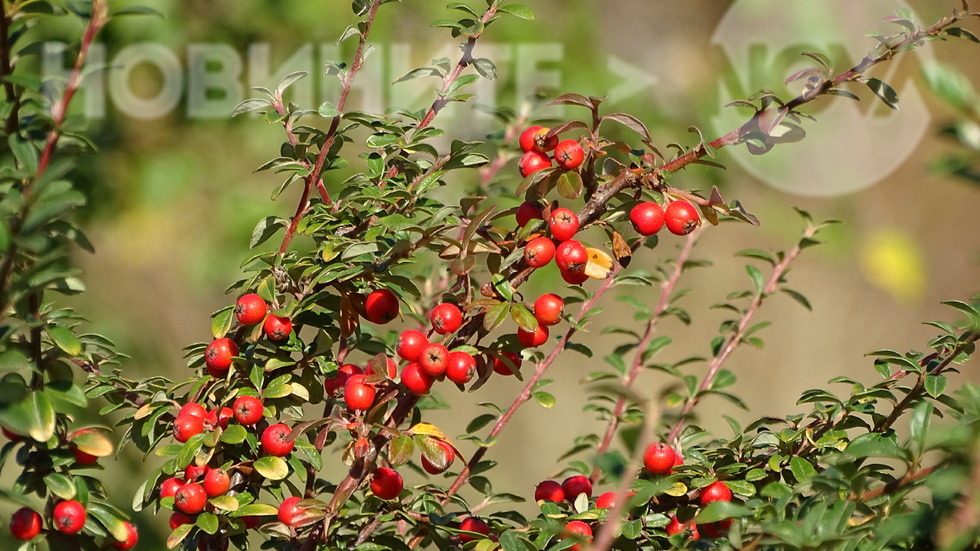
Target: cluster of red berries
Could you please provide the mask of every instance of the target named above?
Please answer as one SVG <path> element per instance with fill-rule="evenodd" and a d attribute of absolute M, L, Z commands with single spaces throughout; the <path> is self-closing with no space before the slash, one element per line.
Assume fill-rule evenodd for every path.
<path fill-rule="evenodd" d="M 65 500 L 57 503 L 52 510 L 52 526 L 59 532 L 70 535 L 80 532 L 86 524 L 87 514 L 85 507 L 78 500 Z M 30 541 L 41 533 L 43 527 L 42 518 L 38 512 L 28 507 L 23 507 L 15 512 L 12 516 L 9 525 L 10 534 L 19 541 Z M 113 543 L 113 548 L 125 550 L 133 548 L 138 540 L 138 533 L 134 525 L 125 520 L 123 524 L 126 532 L 125 539 Z"/>
<path fill-rule="evenodd" d="M 265 300 L 259 295 L 253 293 L 241 296 L 235 304 L 235 315 L 240 324 L 244 326 L 255 325 L 262 322 L 262 331 L 268 339 L 274 342 L 282 342 L 288 339 L 293 330 L 291 318 L 279 316 L 268 312 L 268 306 Z M 235 341 L 229 338 L 223 337 L 213 340 L 207 347 L 204 355 L 206 368 L 211 376 L 218 378 L 224 377 L 232 365 L 234 357 L 238 355 L 239 349 Z"/>
<path fill-rule="evenodd" d="M 519 171 L 522 177 L 526 177 L 535 172 L 552 167 L 552 158 L 559 167 L 568 170 L 574 170 L 581 166 L 585 156 L 584 150 L 578 141 L 569 139 L 559 141 L 558 135 L 552 133 L 550 128 L 538 126 L 531 126 L 520 135 L 519 144 L 523 154 L 518 163 Z M 548 155 L 553 151 L 553 156 Z"/>
<path fill-rule="evenodd" d="M 676 200 L 671 202 L 664 208 L 655 202 L 646 202 L 638 204 L 631 210 L 629 218 L 635 231 L 644 236 L 654 235 L 666 225 L 668 231 L 676 235 L 686 235 L 692 232 L 700 223 L 700 218 L 696 207 L 686 200 Z"/>

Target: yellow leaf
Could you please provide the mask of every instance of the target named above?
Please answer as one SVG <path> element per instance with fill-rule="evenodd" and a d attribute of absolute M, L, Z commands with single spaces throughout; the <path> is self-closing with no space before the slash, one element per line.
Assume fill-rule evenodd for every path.
<path fill-rule="evenodd" d="M 421 422 L 410 428 L 408 432 L 413 434 L 431 436 L 441 440 L 448 440 L 444 433 L 437 427 L 428 423 Z"/>

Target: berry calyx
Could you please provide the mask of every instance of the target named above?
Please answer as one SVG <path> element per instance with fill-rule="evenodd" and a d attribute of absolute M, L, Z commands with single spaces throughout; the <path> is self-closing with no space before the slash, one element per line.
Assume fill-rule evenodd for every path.
<path fill-rule="evenodd" d="M 448 366 L 448 360 L 449 352 L 447 348 L 440 343 L 430 343 L 423 349 L 418 361 L 418 364 L 422 371 L 432 377 L 438 377 L 444 374 Z"/>
<path fill-rule="evenodd" d="M 67 500 L 58 503 L 53 509 L 52 518 L 55 528 L 59 531 L 66 534 L 75 534 L 83 529 L 86 519 L 86 511 L 79 501 L 71 500 Z"/>
<path fill-rule="evenodd" d="M 514 373 L 508 365 L 504 361 L 497 357 L 493 357 L 493 365 L 492 365 L 494 372 L 503 375 L 513 375 Z M 522 357 L 518 354 L 506 351 L 501 353 L 505 357 L 509 359 L 514 365 L 516 371 L 519 371 L 522 363 Z"/>
<path fill-rule="evenodd" d="M 672 447 L 664 443 L 652 443 L 645 449 L 643 459 L 644 466 L 648 472 L 657 475 L 662 475 L 670 473 L 674 465 L 676 458 L 676 452 Z"/>
<path fill-rule="evenodd" d="M 592 485 L 589 479 L 583 475 L 576 475 L 566 479 L 562 483 L 562 489 L 565 495 L 565 499 L 570 503 L 574 503 L 577 497 L 581 494 L 585 494 L 588 499 L 592 494 Z"/>
<path fill-rule="evenodd" d="M 637 205 L 631 210 L 629 218 L 634 230 L 641 235 L 648 236 L 656 234 L 663 227 L 665 219 L 665 213 L 662 207 L 658 204 L 654 202 L 645 202 Z"/>
<path fill-rule="evenodd" d="M 534 173 L 544 169 L 550 168 L 552 164 L 551 158 L 547 155 L 543 153 L 535 151 L 531 151 L 524 154 L 520 159 L 518 163 L 519 171 L 522 177 L 526 177 Z"/>
<path fill-rule="evenodd" d="M 417 396 L 421 396 L 429 392 L 434 382 L 434 378 L 421 368 L 418 362 L 411 362 L 404 367 L 401 374 L 401 381 L 410 392 Z"/>
<path fill-rule="evenodd" d="M 544 500 L 559 503 L 565 500 L 565 495 L 561 484 L 552 480 L 545 480 L 538 484 L 535 489 L 534 498 L 536 502 Z"/>
<path fill-rule="evenodd" d="M 547 138 L 547 135 L 551 129 L 547 127 L 535 126 L 531 126 L 522 133 L 519 139 L 519 144 L 521 148 L 525 153 L 535 151 L 543 153 L 554 149 L 558 145 L 559 139 L 557 135 Z"/>
<path fill-rule="evenodd" d="M 376 392 L 373 386 L 364 382 L 365 375 L 351 375 L 345 385 L 344 396 L 345 402 L 349 409 L 357 411 L 363 411 L 368 409 L 373 403 L 375 398 Z"/>
<path fill-rule="evenodd" d="M 566 240 L 557 247 L 555 258 L 556 263 L 561 271 L 573 274 L 579 274 L 583 272 L 588 259 L 588 253 L 586 248 L 581 242 L 574 240 Z"/>
<path fill-rule="evenodd" d="M 184 481 L 175 477 L 170 477 L 160 484 L 160 498 L 169 497 L 173 497 L 178 489 L 184 484 Z"/>
<path fill-rule="evenodd" d="M 333 396 L 340 390 L 344 388 L 350 376 L 356 374 L 363 375 L 364 373 L 360 367 L 352 364 L 344 364 L 333 373 L 331 377 L 329 376 L 324 379 L 324 387 L 327 394 Z"/>
<path fill-rule="evenodd" d="M 579 231 L 579 220 L 576 214 L 568 208 L 560 208 L 553 210 L 548 220 L 550 232 L 554 238 L 564 242 L 569 240 Z"/>
<path fill-rule="evenodd" d="M 15 512 L 12 516 L 9 525 L 9 529 L 13 537 L 21 541 L 29 541 L 39 534 L 42 528 L 42 519 L 39 513 L 28 507 L 23 507 Z"/>
<path fill-rule="evenodd" d="M 564 169 L 573 170 L 579 167 L 582 163 L 584 159 L 584 150 L 577 140 L 567 139 L 558 143 L 555 149 L 554 156 L 555 162 Z"/>
<path fill-rule="evenodd" d="M 552 239 L 547 237 L 538 237 L 531 240 L 525 245 L 524 252 L 524 258 L 529 267 L 538 268 L 545 266 L 554 258 L 556 251 L 556 247 Z"/>
<path fill-rule="evenodd" d="M 387 289 L 380 289 L 374 291 L 367 296 L 365 303 L 365 310 L 366 318 L 373 323 L 378 324 L 386 324 L 399 316 L 400 307 L 397 296 L 391 291 Z"/>
<path fill-rule="evenodd" d="M 385 500 L 391 500 L 397 498 L 403 488 L 403 481 L 401 475 L 392 468 L 382 467 L 375 470 L 370 486 L 373 493 L 379 498 Z"/>
<path fill-rule="evenodd" d="M 179 511 L 190 515 L 199 513 L 204 509 L 207 498 L 206 492 L 200 484 L 191 482 L 182 486 L 176 493 L 174 497 L 174 505 Z"/>
<path fill-rule="evenodd" d="M 266 454 L 279 457 L 283 457 L 289 454 L 294 447 L 294 441 L 289 438 L 290 429 L 286 424 L 278 423 L 269 426 L 263 432 L 261 436 L 261 445 Z"/>
<path fill-rule="evenodd" d="M 696 208 L 690 203 L 684 200 L 677 200 L 668 204 L 665 210 L 665 223 L 669 231 L 674 234 L 683 236 L 692 232 L 700 223 L 700 218 Z"/>
<path fill-rule="evenodd" d="M 238 321 L 243 325 L 253 325 L 258 323 L 265 318 L 267 311 L 267 304 L 263 298 L 256 294 L 252 293 L 241 296 L 236 303 L 235 310 L 235 314 Z"/>
<path fill-rule="evenodd" d="M 417 361 L 424 347 L 428 344 L 428 340 L 422 332 L 415 330 L 406 330 L 400 334 L 395 347 L 397 354 L 403 359 L 410 362 Z"/>
<path fill-rule="evenodd" d="M 529 348 L 537 347 L 547 342 L 549 335 L 549 331 L 546 325 L 539 324 L 537 328 L 533 331 L 529 332 L 521 328 L 518 329 L 517 334 L 518 340 L 522 346 Z"/>
<path fill-rule="evenodd" d="M 471 516 L 463 520 L 460 524 L 460 529 L 470 532 L 474 532 L 483 535 L 484 537 L 489 535 L 490 531 L 489 525 L 486 522 L 479 518 Z M 464 543 L 476 540 L 478 537 L 468 534 L 459 534 L 460 543 Z"/>
<path fill-rule="evenodd" d="M 461 351 L 453 351 L 449 353 L 446 370 L 446 377 L 451 381 L 458 384 L 465 384 L 469 382 L 476 373 L 476 360 L 471 354 Z"/>
<path fill-rule="evenodd" d="M 123 523 L 126 532 L 126 536 L 124 540 L 115 542 L 112 546 L 116 549 L 126 550 L 131 549 L 135 546 L 139 539 L 137 529 L 131 522 L 125 521 Z"/>
<path fill-rule="evenodd" d="M 271 313 L 265 320 L 263 324 L 263 331 L 267 338 L 273 341 L 282 341 L 287 340 L 292 332 L 292 323 L 290 318 L 286 317 L 281 317 Z"/>
<path fill-rule="evenodd" d="M 455 458 L 455 451 L 450 444 L 439 439 L 436 444 L 441 448 L 444 461 L 440 462 L 445 465 L 441 467 L 430 462 L 427 456 L 424 453 L 421 458 L 421 465 L 426 472 L 432 475 L 437 475 L 446 471 L 453 462 Z"/>
<path fill-rule="evenodd" d="M 184 443 L 193 436 L 202 432 L 204 422 L 202 418 L 194 415 L 184 414 L 177 417 L 173 423 L 173 436 L 179 442 Z"/>
<path fill-rule="evenodd" d="M 207 347 L 204 354 L 206 366 L 210 372 L 224 372 L 228 370 L 232 364 L 232 358 L 238 354 L 239 350 L 235 342 L 228 338 L 220 338 L 212 341 Z"/>
<path fill-rule="evenodd" d="M 277 516 L 280 522 L 288 526 L 293 526 L 294 520 L 298 514 L 302 513 L 305 510 L 297 506 L 298 502 L 302 501 L 302 498 L 294 496 L 283 500 L 278 509 Z"/>
<path fill-rule="evenodd" d="M 560 322 L 564 308 L 564 301 L 557 294 L 548 293 L 540 296 L 535 302 L 533 308 L 533 313 L 539 324 L 546 326 L 553 326 Z"/>
<path fill-rule="evenodd" d="M 264 414 L 262 402 L 257 397 L 251 396 L 239 396 L 235 401 L 232 408 L 235 419 L 240 423 L 244 425 L 253 425 L 263 418 Z"/>
<path fill-rule="evenodd" d="M 542 219 L 542 213 L 543 207 L 538 201 L 526 201 L 519 206 L 515 216 L 519 227 L 525 227 L 531 220 L 538 219 Z"/>
<path fill-rule="evenodd" d="M 700 502 L 703 507 L 710 503 L 718 501 L 730 502 L 732 498 L 732 493 L 725 483 L 720 481 L 716 481 L 701 490 L 700 498 Z"/>
<path fill-rule="evenodd" d="M 455 304 L 447 303 L 442 303 L 435 307 L 430 314 L 430 320 L 434 330 L 438 333 L 443 335 L 454 332 L 462 325 L 462 314 L 459 308 Z"/>

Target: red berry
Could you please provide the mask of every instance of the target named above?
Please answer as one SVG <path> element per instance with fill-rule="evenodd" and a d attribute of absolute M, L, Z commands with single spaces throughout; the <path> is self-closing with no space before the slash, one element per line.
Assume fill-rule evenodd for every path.
<path fill-rule="evenodd" d="M 435 331 L 440 334 L 444 335 L 456 331 L 462 325 L 462 314 L 460 310 L 456 305 L 449 303 L 442 303 L 435 307 L 430 314 L 430 320 Z"/>
<path fill-rule="evenodd" d="M 469 382 L 476 372 L 476 361 L 471 354 L 461 351 L 453 351 L 449 353 L 446 371 L 446 377 L 451 381 L 458 384 L 465 384 Z"/>
<path fill-rule="evenodd" d="M 540 325 L 549 326 L 556 325 L 561 319 L 564 308 L 564 302 L 558 295 L 549 293 L 541 295 L 535 302 L 533 310 L 535 317 Z"/>
<path fill-rule="evenodd" d="M 499 358 L 493 357 L 493 371 L 502 375 L 514 375 L 510 368 Z M 501 354 L 509 359 L 514 365 L 517 371 L 519 371 L 522 363 L 522 357 L 516 353 L 510 352 L 502 352 Z"/>
<path fill-rule="evenodd" d="M 465 531 L 478 533 L 488 537 L 490 530 L 489 525 L 481 519 L 472 516 L 463 520 L 460 525 L 460 529 Z M 459 538 L 462 543 L 476 540 L 477 537 L 467 534 L 460 534 Z"/>
<path fill-rule="evenodd" d="M 200 484 L 190 482 L 182 486 L 177 492 L 174 497 L 174 505 L 180 511 L 187 514 L 196 514 L 200 512 L 204 509 L 207 499 L 206 493 Z"/>
<path fill-rule="evenodd" d="M 238 422 L 244 425 L 253 425 L 263 418 L 264 414 L 262 402 L 257 397 L 251 396 L 239 396 L 235 401 L 232 408 L 235 417 Z"/>
<path fill-rule="evenodd" d="M 423 350 L 419 358 L 418 364 L 422 371 L 432 377 L 438 377 L 444 374 L 448 366 L 448 361 L 449 351 L 445 346 L 439 343 L 429 343 Z"/>
<path fill-rule="evenodd" d="M 579 520 L 574 520 L 569 522 L 565 525 L 561 539 L 564 539 L 570 537 L 576 537 L 583 540 L 586 543 L 591 543 L 593 533 L 590 526 L 584 522 Z M 579 551 L 582 547 L 578 543 L 568 548 L 572 551 Z"/>
<path fill-rule="evenodd" d="M 173 513 L 170 517 L 169 521 L 169 525 L 172 530 L 176 529 L 180 526 L 188 524 L 192 524 L 196 521 L 194 518 L 178 511 Z"/>
<path fill-rule="evenodd" d="M 539 268 L 548 264 L 555 255 L 556 247 L 552 239 L 547 237 L 538 237 L 531 240 L 525 245 L 524 252 L 524 258 L 527 264 L 533 268 Z"/>
<path fill-rule="evenodd" d="M 260 524 L 263 518 L 259 516 L 249 515 L 250 516 L 239 517 L 239 519 L 243 521 L 244 526 L 246 529 L 250 529 L 254 528 Z"/>
<path fill-rule="evenodd" d="M 697 524 L 697 530 L 709 538 L 720 538 L 724 536 L 726 532 L 730 529 L 733 522 L 732 518 L 705 524 Z"/>
<path fill-rule="evenodd" d="M 429 392 L 434 382 L 434 378 L 422 369 L 417 362 L 411 362 L 404 367 L 401 374 L 401 381 L 410 392 L 417 396 L 421 396 Z"/>
<path fill-rule="evenodd" d="M 522 346 L 529 348 L 537 347 L 547 342 L 549 335 L 549 331 L 546 325 L 539 324 L 535 331 L 529 332 L 519 328 L 517 332 L 518 340 Z"/>
<path fill-rule="evenodd" d="M 286 424 L 278 423 L 269 426 L 263 432 L 261 436 L 261 445 L 266 454 L 279 457 L 283 457 L 289 454 L 292 450 L 294 446 L 294 441 L 288 438 L 291 430 Z"/>
<path fill-rule="evenodd" d="M 366 318 L 373 323 L 378 324 L 385 324 L 393 320 L 398 317 L 400 308 L 397 296 L 391 291 L 387 289 L 380 289 L 374 291 L 367 296 L 365 303 L 365 308 Z"/>
<path fill-rule="evenodd" d="M 177 417 L 173 423 L 173 436 L 179 442 L 183 443 L 193 436 L 203 432 L 203 418 L 188 414 L 184 414 Z"/>
<path fill-rule="evenodd" d="M 663 443 L 652 443 L 646 448 L 643 458 L 644 467 L 651 473 L 657 475 L 661 475 L 668 474 L 674 465 L 676 457 L 676 453 L 674 449 L 668 445 Z"/>
<path fill-rule="evenodd" d="M 637 205 L 630 212 L 630 220 L 633 227 L 638 234 L 645 236 L 655 235 L 664 226 L 665 214 L 663 209 L 658 203 L 652 202 L 645 202 Z"/>
<path fill-rule="evenodd" d="M 578 141 L 571 139 L 567 139 L 558 143 L 555 149 L 554 156 L 555 162 L 564 169 L 573 170 L 579 167 L 582 163 L 584 159 L 584 151 Z"/>
<path fill-rule="evenodd" d="M 549 168 L 553 165 L 550 157 L 542 152 L 532 151 L 524 154 L 520 159 L 518 163 L 519 171 L 522 177 L 526 177 L 538 171 Z"/>
<path fill-rule="evenodd" d="M 442 454 L 444 458 L 444 467 L 440 468 L 429 461 L 427 457 L 423 454 L 421 458 L 421 465 L 426 472 L 433 475 L 437 475 L 446 471 L 453 462 L 455 458 L 455 451 L 449 443 L 441 440 L 437 440 L 437 445 L 443 450 Z"/>
<path fill-rule="evenodd" d="M 357 374 L 363 374 L 363 370 L 358 366 L 351 364 L 345 364 L 332 374 L 333 376 L 328 375 L 324 380 L 324 387 L 327 394 L 331 395 L 335 395 L 337 391 L 341 389 L 345 386 L 349 376 Z"/>
<path fill-rule="evenodd" d="M 11 518 L 9 528 L 13 537 L 21 541 L 29 541 L 39 534 L 42 528 L 42 520 L 40 514 L 28 507 L 23 507 L 15 512 Z"/>
<path fill-rule="evenodd" d="M 95 463 L 98 461 L 99 457 L 85 452 L 80 449 L 72 442 L 71 448 L 75 456 L 76 462 L 82 465 L 90 465 Z"/>
<path fill-rule="evenodd" d="M 191 463 L 185 468 L 184 475 L 186 481 L 193 481 L 205 476 L 212 469 L 207 465 L 198 465 Z"/>
<path fill-rule="evenodd" d="M 570 503 L 574 503 L 576 499 L 580 494 L 584 494 L 590 498 L 592 494 L 592 485 L 590 480 L 586 477 L 582 475 L 576 475 L 566 479 L 562 484 L 562 488 L 565 495 L 565 499 Z"/>
<path fill-rule="evenodd" d="M 138 533 L 135 526 L 131 523 L 125 520 L 123 524 L 126 531 L 126 538 L 122 541 L 118 541 L 113 544 L 113 547 L 117 549 L 127 550 L 133 548 L 138 541 Z"/>
<path fill-rule="evenodd" d="M 520 205 L 516 213 L 516 220 L 519 227 L 525 227 L 531 220 L 538 219 L 542 219 L 542 213 L 543 207 L 538 201 L 526 201 Z"/>
<path fill-rule="evenodd" d="M 596 508 L 605 509 L 609 509 L 614 507 L 616 503 L 616 492 L 605 492 L 599 496 L 596 500 L 595 504 Z"/>
<path fill-rule="evenodd" d="M 718 501 L 730 502 L 732 498 L 732 493 L 725 483 L 720 481 L 716 481 L 701 490 L 700 498 L 700 502 L 703 507 L 710 503 Z"/>
<path fill-rule="evenodd" d="M 223 372 L 228 370 L 232 364 L 232 358 L 238 354 L 239 350 L 235 342 L 227 338 L 219 338 L 211 342 L 207 347 L 205 351 L 205 363 L 209 371 Z"/>
<path fill-rule="evenodd" d="M 209 425 L 213 428 L 227 429 L 229 420 L 234 416 L 232 408 L 227 407 L 216 407 L 210 411 L 205 418 L 205 424 Z"/>
<path fill-rule="evenodd" d="M 692 232 L 700 223 L 700 218 L 696 208 L 690 203 L 684 200 L 677 200 L 668 204 L 665 210 L 665 223 L 669 231 L 676 235 L 686 235 Z"/>
<path fill-rule="evenodd" d="M 302 501 L 301 497 L 294 496 L 285 498 L 278 509 L 278 514 L 277 514 L 279 521 L 288 526 L 293 526 L 293 522 L 296 516 L 305 510 L 297 506 L 298 502 Z"/>
<path fill-rule="evenodd" d="M 534 498 L 536 502 L 543 500 L 559 503 L 565 500 L 565 495 L 561 484 L 552 480 L 547 480 L 538 484 L 535 490 Z"/>
<path fill-rule="evenodd" d="M 267 305 L 264 299 L 256 294 L 252 293 L 241 296 L 236 303 L 235 310 L 235 314 L 238 321 L 243 325 L 253 325 L 258 323 L 265 318 L 267 311 Z"/>
<path fill-rule="evenodd" d="M 68 534 L 74 534 L 82 530 L 86 521 L 86 512 L 83 506 L 78 501 L 72 500 L 60 501 L 54 508 L 52 518 L 54 526 L 58 531 Z"/>
<path fill-rule="evenodd" d="M 9 441 L 13 442 L 17 442 L 23 440 L 23 436 L 18 434 L 11 431 L 5 427 L 0 427 L 0 431 Z"/>
<path fill-rule="evenodd" d="M 574 285 L 579 285 L 588 280 L 589 277 L 584 271 L 575 273 L 560 270 L 560 274 L 563 280 L 567 283 Z"/>
<path fill-rule="evenodd" d="M 586 248 L 581 242 L 574 240 L 566 240 L 557 247 L 555 259 L 560 270 L 572 274 L 579 274 L 583 272 L 588 259 L 588 253 Z"/>
<path fill-rule="evenodd" d="M 677 534 L 682 532 L 687 531 L 687 537 L 694 540 L 699 540 L 700 536 L 696 525 L 692 523 L 686 524 L 682 524 L 674 515 L 665 529 L 668 535 L 669 536 Z"/>
<path fill-rule="evenodd" d="M 542 152 L 550 151 L 556 147 L 559 140 L 557 135 L 553 136 L 549 139 L 545 137 L 551 129 L 546 127 L 536 126 L 531 126 L 522 133 L 519 139 L 519 144 L 522 151 L 527 152 L 535 151 Z"/>
<path fill-rule="evenodd" d="M 184 405 L 180 409 L 177 416 L 179 417 L 183 415 L 190 415 L 204 419 L 207 417 L 207 410 L 201 404 L 192 402 Z"/>
<path fill-rule="evenodd" d="M 363 382 L 365 375 L 351 375 L 345 385 L 344 398 L 349 409 L 363 411 L 368 409 L 373 404 L 376 393 L 374 387 Z"/>
<path fill-rule="evenodd" d="M 290 318 L 277 316 L 271 313 L 265 320 L 263 327 L 263 331 L 269 340 L 278 341 L 287 340 L 292 331 L 292 323 Z"/>
<path fill-rule="evenodd" d="M 553 211 L 549 219 L 549 228 L 552 236 L 560 241 L 568 241 L 576 234 L 579 229 L 579 220 L 576 214 L 568 208 L 558 208 Z"/>
<path fill-rule="evenodd" d="M 428 340 L 424 334 L 416 330 L 406 330 L 400 334 L 396 344 L 396 353 L 403 359 L 410 362 L 417 361 L 424 347 L 428 344 Z"/>
<path fill-rule="evenodd" d="M 538 132 L 543 128 L 537 125 L 529 127 L 520 134 L 519 141 L 519 146 L 524 153 L 535 150 L 535 143 Z"/>
<path fill-rule="evenodd" d="M 403 489 L 403 481 L 401 475 L 393 469 L 386 467 L 382 467 L 375 470 L 372 480 L 370 484 L 372 492 L 381 499 L 386 500 L 396 499 Z"/>
<path fill-rule="evenodd" d="M 160 498 L 169 497 L 173 497 L 178 489 L 184 484 L 183 480 L 174 477 L 170 477 L 163 482 L 160 486 Z"/>

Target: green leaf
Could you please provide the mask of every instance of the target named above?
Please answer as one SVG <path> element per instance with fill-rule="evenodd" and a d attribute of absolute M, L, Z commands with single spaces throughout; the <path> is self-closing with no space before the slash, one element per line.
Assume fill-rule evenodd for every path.
<path fill-rule="evenodd" d="M 484 58 L 476 58 L 471 63 L 480 75 L 489 80 L 495 80 L 497 73 L 496 67 L 490 59 Z"/>
<path fill-rule="evenodd" d="M 499 535 L 499 541 L 501 548 L 505 551 L 527 551 L 534 548 L 534 546 L 528 544 L 525 540 L 521 538 L 519 532 L 510 528 Z"/>
<path fill-rule="evenodd" d="M 886 105 L 892 109 L 897 110 L 899 99 L 895 90 L 888 84 L 876 78 L 869 78 L 865 83 L 873 93 L 881 99 Z"/>
<path fill-rule="evenodd" d="M 934 409 L 933 403 L 923 400 L 917 404 L 912 413 L 909 423 L 911 440 L 915 445 L 914 454 L 917 458 L 925 451 L 929 427 Z"/>
<path fill-rule="evenodd" d="M 734 479 L 730 479 L 725 481 L 726 486 L 735 494 L 745 497 L 753 497 L 756 493 L 756 489 L 754 485 L 746 481 Z"/>
<path fill-rule="evenodd" d="M 844 450 L 846 454 L 856 458 L 871 457 L 892 457 L 907 460 L 909 457 L 909 452 L 896 444 L 892 441 L 878 434 L 872 433 L 866 433 L 858 436 L 853 439 Z"/>
<path fill-rule="evenodd" d="M 797 481 L 801 483 L 809 481 L 813 477 L 819 474 L 812 464 L 804 458 L 796 456 L 790 459 L 790 467 L 794 477 Z"/>
<path fill-rule="evenodd" d="M 224 429 L 219 438 L 220 442 L 231 444 L 233 445 L 241 443 L 247 436 L 247 431 L 243 426 L 235 424 L 237 425 L 230 425 L 225 429 Z"/>
<path fill-rule="evenodd" d="M 924 380 L 924 388 L 929 395 L 934 398 L 938 398 L 946 389 L 948 382 L 947 378 L 942 375 L 927 375 Z"/>
<path fill-rule="evenodd" d="M 55 344 L 67 354 L 73 357 L 82 354 L 82 345 L 72 330 L 66 327 L 57 325 L 46 326 L 45 330 Z"/>
<path fill-rule="evenodd" d="M 275 216 L 269 216 L 260 220 L 252 231 L 249 247 L 254 248 L 267 240 L 285 226 L 285 220 Z"/>
<path fill-rule="evenodd" d="M 247 505 L 242 506 L 230 516 L 234 517 L 253 516 L 273 516 L 277 515 L 278 511 L 277 507 L 271 505 L 265 504 L 252 503 Z"/>
<path fill-rule="evenodd" d="M 74 499 L 76 492 L 75 486 L 67 476 L 59 473 L 51 473 L 44 477 L 45 485 L 50 492 L 59 497 L 65 500 L 69 500 Z"/>
<path fill-rule="evenodd" d="M 224 337 L 231 328 L 235 312 L 235 305 L 224 307 L 213 315 L 211 326 L 211 332 L 214 338 L 216 339 Z"/>
<path fill-rule="evenodd" d="M 752 516 L 753 512 L 745 506 L 725 501 L 716 501 L 710 503 L 699 512 L 696 518 L 698 524 L 704 524 L 732 518 Z"/>
<path fill-rule="evenodd" d="M 543 407 L 547 409 L 551 409 L 555 405 L 556 401 L 555 397 L 552 394 L 542 391 L 532 393 L 533 398 Z"/>
<path fill-rule="evenodd" d="M 218 517 L 212 513 L 206 512 L 202 512 L 197 517 L 195 524 L 205 532 L 209 534 L 213 534 L 217 532 L 218 528 Z"/>
<path fill-rule="evenodd" d="M 393 466 L 398 466 L 408 462 L 411 458 L 414 452 L 415 445 L 413 440 L 409 435 L 402 434 L 390 440 L 388 452 L 388 461 Z"/>
<path fill-rule="evenodd" d="M 538 321 L 528 309 L 522 305 L 514 302 L 511 306 L 510 311 L 511 316 L 520 328 L 527 332 L 535 332 L 538 327 Z"/>
<path fill-rule="evenodd" d="M 112 537 L 118 541 L 125 541 L 128 531 L 122 520 L 107 506 L 101 503 L 94 501 L 90 501 L 87 505 L 86 512 L 100 522 L 112 535 Z"/>
<path fill-rule="evenodd" d="M 167 538 L 166 545 L 168 549 L 173 549 L 179 545 L 187 536 L 195 526 L 192 524 L 184 524 L 175 529 Z"/>
<path fill-rule="evenodd" d="M 272 456 L 268 456 L 257 459 L 252 465 L 258 473 L 269 480 L 283 480 L 289 475 L 289 467 L 287 462 L 283 458 Z"/>
<path fill-rule="evenodd" d="M 509 4 L 498 7 L 498 11 L 500 12 L 509 14 L 528 21 L 533 21 L 535 18 L 534 13 L 528 8 L 522 5 L 516 4 Z"/>
<path fill-rule="evenodd" d="M 506 302 L 501 302 L 501 303 L 489 309 L 484 318 L 483 326 L 486 331 L 491 331 L 500 325 L 508 316 L 510 309 L 510 303 Z"/>
<path fill-rule="evenodd" d="M 576 199 L 582 194 L 583 188 L 583 181 L 578 172 L 569 170 L 564 172 L 558 177 L 557 188 L 558 194 L 564 198 L 572 200 Z"/>
<path fill-rule="evenodd" d="M 756 294 L 761 296 L 763 294 L 765 283 L 765 278 L 761 271 L 756 267 L 752 265 L 746 265 L 745 269 L 752 281 Z"/>
<path fill-rule="evenodd" d="M 467 75 L 463 75 L 456 79 L 450 86 L 445 93 L 444 96 L 451 96 L 461 88 L 479 80 L 479 75 L 473 74 L 469 74 Z"/>
<path fill-rule="evenodd" d="M 16 133 L 11 133 L 8 138 L 8 144 L 18 164 L 24 168 L 30 174 L 34 174 L 37 170 L 39 159 L 38 151 L 30 141 L 21 139 L 20 135 Z"/>
<path fill-rule="evenodd" d="M 164 19 L 165 17 L 161 11 L 145 6 L 140 6 L 127 6 L 118 8 L 110 12 L 110 18 L 120 17 L 121 16 L 146 15 L 155 16 Z"/>

